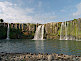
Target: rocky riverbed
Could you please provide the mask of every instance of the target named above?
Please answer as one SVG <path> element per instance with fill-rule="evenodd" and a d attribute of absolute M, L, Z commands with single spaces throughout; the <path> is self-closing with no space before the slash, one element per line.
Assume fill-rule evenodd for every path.
<path fill-rule="evenodd" d="M 25 53 L 0 53 L 0 61 L 81 61 L 81 57 L 79 56 L 71 55 L 57 54 L 56 53 L 50 54 L 40 54 L 42 53 L 37 54 Z"/>

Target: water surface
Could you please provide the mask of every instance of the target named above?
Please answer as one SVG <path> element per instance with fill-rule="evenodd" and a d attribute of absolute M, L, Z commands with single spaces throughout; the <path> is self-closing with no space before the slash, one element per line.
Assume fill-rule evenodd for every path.
<path fill-rule="evenodd" d="M 24 53 L 28 52 L 33 53 L 50 53 L 48 54 L 52 53 L 56 53 L 60 54 L 63 53 L 61 54 L 75 55 L 80 55 L 81 57 L 81 42 L 79 41 L 69 40 L 65 41 L 67 40 L 41 40 L 43 41 L 39 40 L 27 40 L 29 39 L 25 40 L 26 39 L 22 40 L 21 39 L 15 40 L 16 39 L 12 40 L 0 40 L 0 52 L 13 53 Z"/>

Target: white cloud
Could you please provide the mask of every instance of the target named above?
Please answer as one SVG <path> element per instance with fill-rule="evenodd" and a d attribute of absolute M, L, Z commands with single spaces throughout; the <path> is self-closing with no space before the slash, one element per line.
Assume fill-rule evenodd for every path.
<path fill-rule="evenodd" d="M 56 19 L 56 16 L 54 12 L 48 13 L 42 13 L 44 14 L 40 13 L 39 16 L 35 11 L 34 13 L 34 8 L 27 8 L 23 9 L 17 6 L 17 4 L 14 4 L 10 2 L 4 1 L 6 2 L 0 2 L 0 18 L 2 18 L 5 22 L 14 23 L 45 23 L 50 21 Z M 39 7 L 41 7 L 42 3 L 43 2 L 39 2 Z M 34 15 L 35 16 L 29 16 L 32 12 Z"/>
<path fill-rule="evenodd" d="M 73 16 L 77 16 L 81 15 L 81 3 L 80 3 L 76 6 L 77 10 L 77 11 L 73 13 Z"/>
<path fill-rule="evenodd" d="M 9 23 L 13 22 L 22 23 L 30 22 L 33 22 L 33 18 L 32 17 L 27 15 L 27 14 L 32 13 L 34 13 L 34 9 L 33 8 L 29 8 L 23 9 L 16 6 L 18 5 L 14 4 L 13 4 L 9 2 L 0 2 L 0 18 L 4 19 L 6 23 L 7 22 L 11 22 Z"/>

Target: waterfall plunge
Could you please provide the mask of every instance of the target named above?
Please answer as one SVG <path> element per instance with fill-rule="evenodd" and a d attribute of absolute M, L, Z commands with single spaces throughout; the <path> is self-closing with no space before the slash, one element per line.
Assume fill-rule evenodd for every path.
<path fill-rule="evenodd" d="M 74 32 L 72 31 L 76 29 L 73 28 L 75 27 L 73 23 L 72 24 L 72 20 L 71 22 L 62 22 L 61 25 L 60 36 L 60 40 L 76 40 L 76 38 L 74 37 L 77 37 L 77 30 L 76 32 L 76 36 L 74 36 L 73 35 Z"/>
<path fill-rule="evenodd" d="M 42 34 L 41 40 L 43 40 L 44 30 L 44 25 L 42 25 L 42 31 L 41 36 Z"/>
<path fill-rule="evenodd" d="M 61 26 L 60 35 L 60 40 L 63 40 L 64 39 L 62 35 L 63 35 L 62 32 L 63 27 L 64 23 L 62 22 Z"/>
<path fill-rule="evenodd" d="M 61 27 L 60 36 L 60 40 L 68 40 L 67 31 L 67 26 L 66 21 L 64 25 L 64 22 L 62 22 Z"/>
<path fill-rule="evenodd" d="M 65 27 L 64 22 L 62 22 L 61 27 L 60 36 L 60 40 L 65 40 L 65 34 L 64 36 L 65 31 Z"/>
<path fill-rule="evenodd" d="M 65 21 L 65 40 L 68 40 L 67 33 L 67 23 Z"/>
<path fill-rule="evenodd" d="M 43 39 L 44 31 L 44 25 L 39 25 L 35 33 L 34 40 L 45 40 Z"/>
<path fill-rule="evenodd" d="M 5 39 L 9 40 L 9 24 L 8 22 L 7 33 L 7 38 Z"/>

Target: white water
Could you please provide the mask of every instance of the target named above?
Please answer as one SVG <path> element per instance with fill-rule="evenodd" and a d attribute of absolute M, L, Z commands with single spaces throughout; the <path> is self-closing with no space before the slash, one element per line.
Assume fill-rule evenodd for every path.
<path fill-rule="evenodd" d="M 44 30 L 44 25 L 42 25 L 42 31 L 41 36 L 42 34 L 41 40 L 43 40 Z"/>
<path fill-rule="evenodd" d="M 60 36 L 60 40 L 76 40 L 74 39 L 78 40 L 78 38 L 77 38 L 79 34 L 77 33 L 81 31 L 81 30 L 78 30 L 77 29 L 78 25 L 76 28 L 76 39 L 75 36 L 72 35 L 73 32 L 72 31 L 74 30 L 74 26 L 72 22 L 64 22 L 62 23 L 61 24 Z M 81 27 L 79 28 L 81 29 Z"/>
<path fill-rule="evenodd" d="M 44 25 L 39 25 L 35 33 L 34 40 L 43 40 L 44 30 Z"/>
<path fill-rule="evenodd" d="M 67 31 L 67 26 L 65 21 L 65 25 L 63 21 L 61 25 L 60 36 L 60 40 L 68 40 Z"/>
<path fill-rule="evenodd" d="M 67 24 L 66 26 L 67 22 L 65 22 L 65 40 L 68 40 L 67 33 Z"/>
<path fill-rule="evenodd" d="M 76 32 L 76 41 L 81 41 L 81 19 L 80 17 L 77 21 L 77 25 Z"/>
<path fill-rule="evenodd" d="M 5 39 L 9 40 L 9 24 L 8 22 L 7 33 L 7 38 Z"/>
<path fill-rule="evenodd" d="M 66 26 L 63 21 L 61 24 L 61 27 L 60 36 L 60 40 L 65 40 L 66 38 L 66 34 L 67 36 L 66 32 L 66 28 L 65 30 Z"/>
<path fill-rule="evenodd" d="M 60 40 L 63 40 L 62 35 L 62 26 L 64 25 L 63 21 L 61 25 L 60 36 Z"/>

